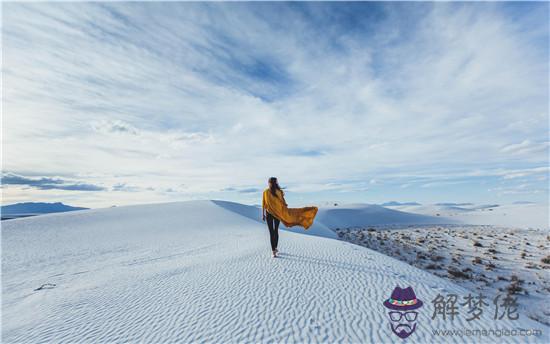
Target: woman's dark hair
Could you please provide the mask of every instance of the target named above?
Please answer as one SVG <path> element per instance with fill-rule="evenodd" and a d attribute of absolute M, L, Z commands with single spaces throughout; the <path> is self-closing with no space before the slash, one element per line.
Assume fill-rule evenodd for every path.
<path fill-rule="evenodd" d="M 279 185 L 276 177 L 270 177 L 268 182 L 270 183 L 270 190 L 272 194 L 272 195 L 276 196 L 276 190 L 281 190 L 282 193 L 282 191 L 281 187 Z"/>

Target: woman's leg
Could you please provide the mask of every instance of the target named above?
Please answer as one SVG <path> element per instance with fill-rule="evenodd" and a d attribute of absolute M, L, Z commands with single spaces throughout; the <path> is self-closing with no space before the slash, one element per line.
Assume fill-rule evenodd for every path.
<path fill-rule="evenodd" d="M 270 241 L 272 250 L 273 252 L 276 248 L 276 239 L 275 235 L 276 231 L 274 227 L 274 222 L 275 218 L 269 213 L 267 213 L 266 220 L 268 227 L 270 235 Z"/>
<path fill-rule="evenodd" d="M 279 226 L 280 222 L 280 220 L 276 218 L 275 217 L 274 225 L 275 223 L 274 230 L 274 242 L 275 250 L 277 250 L 279 236 L 278 231 Z"/>

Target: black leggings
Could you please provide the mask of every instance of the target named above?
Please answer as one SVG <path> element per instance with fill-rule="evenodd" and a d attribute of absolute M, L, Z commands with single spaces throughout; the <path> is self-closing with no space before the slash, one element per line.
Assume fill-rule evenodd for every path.
<path fill-rule="evenodd" d="M 266 219 L 267 223 L 269 229 L 271 246 L 272 250 L 276 250 L 277 248 L 279 235 L 278 234 L 278 230 L 280 222 L 280 220 L 271 215 L 269 212 L 265 212 L 267 213 Z"/>

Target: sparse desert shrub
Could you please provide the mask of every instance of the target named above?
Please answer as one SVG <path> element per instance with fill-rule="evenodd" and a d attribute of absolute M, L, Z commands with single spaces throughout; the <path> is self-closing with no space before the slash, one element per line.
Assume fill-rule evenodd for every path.
<path fill-rule="evenodd" d="M 478 241 L 474 241 L 473 246 L 478 247 L 483 247 L 483 245 Z"/>
<path fill-rule="evenodd" d="M 493 248 L 489 248 L 487 252 L 494 254 L 498 253 L 499 252 L 495 249 Z"/>
<path fill-rule="evenodd" d="M 526 258 L 527 254 L 525 251 L 523 251 L 520 256 L 522 257 L 520 258 L 524 258 L 522 259 Z"/>
<path fill-rule="evenodd" d="M 518 294 L 523 291 L 523 289 L 519 284 L 519 283 L 513 281 L 506 289 L 508 293 L 509 294 L 513 295 L 514 294 Z"/>
<path fill-rule="evenodd" d="M 473 264 L 482 264 L 482 261 L 480 257 L 474 257 L 474 259 L 472 261 Z"/>
<path fill-rule="evenodd" d="M 431 254 L 430 259 L 435 262 L 439 261 L 444 260 L 444 257 L 439 255 L 432 255 Z"/>
<path fill-rule="evenodd" d="M 426 259 L 426 257 L 423 253 L 419 252 L 418 251 L 416 255 L 417 259 L 422 260 Z"/>
<path fill-rule="evenodd" d="M 458 270 L 454 268 L 449 268 L 447 271 L 449 275 L 453 276 L 452 277 L 464 279 L 470 279 L 470 275 L 462 271 Z"/>
<path fill-rule="evenodd" d="M 425 268 L 425 269 L 432 270 L 439 269 L 440 267 L 439 265 L 432 263 L 430 264 L 428 264 Z"/>
<path fill-rule="evenodd" d="M 525 281 L 521 279 L 516 275 L 511 275 L 510 280 L 514 283 L 523 284 L 524 282 Z"/>
<path fill-rule="evenodd" d="M 496 265 L 492 263 L 488 263 L 485 268 L 487 270 L 494 270 L 496 267 Z"/>
<path fill-rule="evenodd" d="M 545 264 L 550 264 L 550 255 L 548 256 L 547 256 L 541 259 L 541 262 Z"/>

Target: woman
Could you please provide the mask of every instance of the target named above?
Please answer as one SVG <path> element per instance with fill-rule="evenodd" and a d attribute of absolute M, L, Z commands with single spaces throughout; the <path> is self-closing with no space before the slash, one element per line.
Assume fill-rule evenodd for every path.
<path fill-rule="evenodd" d="M 268 181 L 269 187 L 264 190 L 262 204 L 262 217 L 263 221 L 267 220 L 273 257 L 277 257 L 278 233 L 278 228 L 281 221 L 286 227 L 290 227 L 298 225 L 307 229 L 312 225 L 318 209 L 317 207 L 289 208 L 284 198 L 284 193 L 278 183 L 277 178 L 271 177 Z"/>

